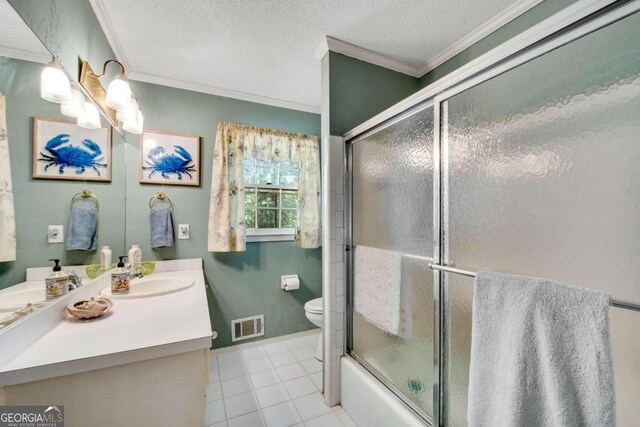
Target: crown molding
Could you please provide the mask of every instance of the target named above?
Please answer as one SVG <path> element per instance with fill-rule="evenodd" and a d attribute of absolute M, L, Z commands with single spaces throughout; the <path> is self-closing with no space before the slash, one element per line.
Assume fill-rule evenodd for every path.
<path fill-rule="evenodd" d="M 0 56 L 44 64 L 51 62 L 52 58 L 52 54 L 47 51 L 46 53 L 10 47 L 0 45 Z"/>
<path fill-rule="evenodd" d="M 431 59 L 426 62 L 423 66 L 419 67 L 419 74 L 422 76 L 465 50 L 495 31 L 529 10 L 544 0 L 520 0 L 509 7 L 477 28 Z"/>
<path fill-rule="evenodd" d="M 138 72 L 129 72 L 127 77 L 131 80 L 175 88 L 214 95 L 245 101 L 273 106 L 283 108 L 302 111 L 316 114 L 320 114 L 320 107 L 273 98 L 232 90 L 201 84 L 189 82 Z"/>
<path fill-rule="evenodd" d="M 319 60 L 330 50 L 341 54 L 415 77 L 419 78 L 473 45 L 485 37 L 529 10 L 544 0 L 520 0 L 477 28 L 431 59 L 427 60 L 420 68 L 387 56 L 329 36 L 325 37 L 314 51 L 314 57 Z"/>
<path fill-rule="evenodd" d="M 419 70 L 417 67 L 370 50 L 326 35 L 314 52 L 314 57 L 321 60 L 328 51 L 332 51 L 338 53 L 366 62 L 386 68 L 415 77 L 420 77 Z"/>

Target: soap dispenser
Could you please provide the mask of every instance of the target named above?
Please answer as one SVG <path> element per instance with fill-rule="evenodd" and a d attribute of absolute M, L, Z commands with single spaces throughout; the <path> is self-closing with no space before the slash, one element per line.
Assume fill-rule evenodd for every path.
<path fill-rule="evenodd" d="M 46 300 L 52 300 L 67 294 L 69 290 L 69 277 L 68 273 L 64 272 L 59 264 L 60 260 L 58 259 L 52 259 L 48 260 L 55 262 L 52 273 L 45 279 L 46 291 Z"/>
<path fill-rule="evenodd" d="M 117 269 L 111 273 L 111 290 L 112 294 L 124 294 L 129 293 L 130 289 L 130 273 L 129 269 L 125 267 L 123 260 L 127 256 L 119 256 L 119 261 L 117 265 Z"/>

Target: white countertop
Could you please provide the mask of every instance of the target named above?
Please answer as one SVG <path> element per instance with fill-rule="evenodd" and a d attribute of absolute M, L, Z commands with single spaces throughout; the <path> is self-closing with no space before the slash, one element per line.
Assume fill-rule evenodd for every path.
<path fill-rule="evenodd" d="M 115 299 L 112 311 L 100 318 L 88 321 L 79 321 L 71 317 L 63 320 L 0 368 L 0 385 L 16 384 L 160 357 L 193 350 L 209 348 L 211 343 L 211 327 L 202 268 L 177 271 L 158 272 L 146 277 L 178 277 L 182 279 L 195 281 L 195 285 L 176 293 L 137 299 Z M 90 285 L 92 294 L 97 295 L 103 287 L 110 286 L 110 275 L 105 275 Z"/>

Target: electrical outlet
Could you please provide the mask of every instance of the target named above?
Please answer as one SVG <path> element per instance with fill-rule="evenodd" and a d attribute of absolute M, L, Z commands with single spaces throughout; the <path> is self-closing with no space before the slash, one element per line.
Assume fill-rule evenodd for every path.
<path fill-rule="evenodd" d="M 190 229 L 189 224 L 179 224 L 178 227 L 178 239 L 181 240 L 185 240 L 190 238 Z"/>
<path fill-rule="evenodd" d="M 47 239 L 48 243 L 64 243 L 64 225 L 48 225 Z"/>

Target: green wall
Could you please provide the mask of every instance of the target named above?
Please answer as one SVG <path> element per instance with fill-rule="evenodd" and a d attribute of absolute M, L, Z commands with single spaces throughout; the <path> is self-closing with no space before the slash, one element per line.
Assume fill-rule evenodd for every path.
<path fill-rule="evenodd" d="M 198 135 L 202 137 L 201 187 L 143 185 L 139 183 L 139 136 L 127 135 L 126 246 L 136 243 L 141 244 L 144 259 L 166 259 L 203 258 L 208 297 L 213 329 L 219 333 L 213 347 L 231 346 L 230 320 L 260 314 L 265 314 L 265 337 L 273 337 L 309 329 L 314 326 L 305 318 L 304 305 L 308 300 L 321 296 L 321 249 L 299 249 L 291 242 L 248 243 L 246 252 L 224 253 L 208 253 L 207 248 L 207 233 L 213 149 L 217 124 L 221 121 L 225 121 L 315 135 L 320 135 L 320 119 L 319 115 L 134 81 L 133 87 L 145 116 L 145 128 L 150 129 Z M 149 249 L 150 236 L 148 218 L 150 196 L 159 191 L 164 191 L 174 203 L 174 224 L 185 223 L 190 225 L 191 240 L 176 240 L 175 247 L 156 250 Z M 299 274 L 301 282 L 300 290 L 288 294 L 279 288 L 280 276 L 286 274 Z"/>
<path fill-rule="evenodd" d="M 124 229 L 125 145 L 123 139 L 115 132 L 112 137 L 112 179 L 111 183 L 97 182 L 49 180 L 36 180 L 32 178 L 32 150 L 33 116 L 70 120 L 59 113 L 59 105 L 40 99 L 40 76 L 43 65 L 35 63 L 0 57 L 0 92 L 5 93 L 7 108 L 7 129 L 9 145 L 16 224 L 17 246 L 17 261 L 0 263 L 0 289 L 25 281 L 25 268 L 47 266 L 49 258 L 60 258 L 63 265 L 77 265 L 99 263 L 98 252 L 66 251 L 63 244 L 47 244 L 47 225 L 63 224 L 66 230 L 69 215 L 70 201 L 73 195 L 86 188 L 92 189 L 100 200 L 99 229 L 99 245 L 108 245 L 117 250 L 124 247 Z"/>
<path fill-rule="evenodd" d="M 323 105 L 323 114 L 326 109 L 326 102 L 329 102 L 329 130 L 331 135 L 341 135 L 417 91 L 419 87 L 417 78 L 340 54 L 333 52 L 328 52 L 328 67 L 325 62 L 324 70 L 328 69 L 329 75 L 328 82 L 324 76 L 323 82 L 329 86 L 327 96 L 324 88 Z M 326 54 L 323 61 L 327 60 Z"/>

